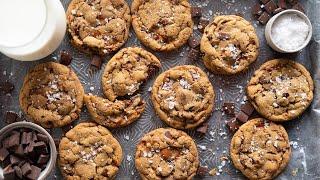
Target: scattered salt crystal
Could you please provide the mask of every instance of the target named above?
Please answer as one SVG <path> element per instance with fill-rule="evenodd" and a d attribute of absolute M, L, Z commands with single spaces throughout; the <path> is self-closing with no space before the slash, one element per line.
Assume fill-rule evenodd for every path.
<path fill-rule="evenodd" d="M 92 86 L 88 89 L 90 89 L 90 91 L 94 91 L 94 87 Z"/>
<path fill-rule="evenodd" d="M 204 151 L 208 148 L 207 147 L 203 145 L 198 145 L 199 148 Z"/>

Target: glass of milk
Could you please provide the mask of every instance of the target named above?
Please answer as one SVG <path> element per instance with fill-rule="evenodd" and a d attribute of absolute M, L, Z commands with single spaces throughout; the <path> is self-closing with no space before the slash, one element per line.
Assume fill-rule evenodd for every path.
<path fill-rule="evenodd" d="M 65 12 L 60 0 L 0 0 L 0 52 L 14 59 L 24 61 L 31 61 L 40 59 L 45 57 L 52 53 L 59 45 L 63 39 L 66 31 L 66 21 Z"/>

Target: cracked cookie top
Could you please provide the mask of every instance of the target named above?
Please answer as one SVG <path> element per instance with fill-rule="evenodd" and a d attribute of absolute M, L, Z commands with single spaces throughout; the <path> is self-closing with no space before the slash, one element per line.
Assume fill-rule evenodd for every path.
<path fill-rule="evenodd" d="M 252 179 L 263 180 L 272 179 L 276 177 L 287 165 L 289 161 L 291 153 L 291 150 L 289 142 L 288 135 L 285 129 L 280 125 L 273 123 L 261 118 L 257 118 L 249 121 L 241 126 L 237 132 L 234 135 L 231 141 L 230 150 L 231 158 L 235 167 L 243 173 L 247 178 Z"/>
<path fill-rule="evenodd" d="M 80 50 L 91 53 L 98 53 L 102 55 L 110 53 L 115 51 L 121 47 L 126 41 L 128 39 L 130 26 L 131 22 L 130 9 L 128 5 L 125 0 L 72 0 L 70 4 L 66 13 L 68 26 L 68 30 L 71 35 L 71 40 L 72 44 L 80 49 Z"/>
<path fill-rule="evenodd" d="M 313 90 L 314 88 L 313 81 L 309 73 L 304 66 L 294 61 L 282 59 L 275 59 L 265 63 L 256 71 L 248 84 L 247 91 L 248 97 L 252 104 L 259 113 L 268 119 L 275 121 L 285 121 L 293 119 L 302 114 L 310 104 L 313 98 Z"/>
<path fill-rule="evenodd" d="M 135 158 L 135 163 L 136 167 L 140 174 L 143 179 L 151 179 L 155 180 L 159 179 L 191 179 L 196 173 L 197 169 L 199 165 L 199 159 L 197 150 L 196 145 L 192 138 L 182 131 L 170 128 L 159 128 L 148 133 L 144 135 L 137 147 Z"/>
<path fill-rule="evenodd" d="M 154 55 L 147 51 L 141 48 L 137 47 L 129 47 L 121 50 L 115 55 L 109 61 L 106 67 L 102 76 L 102 85 L 104 93 L 110 101 L 115 101 L 118 96 L 129 96 L 134 94 L 139 88 L 142 83 L 146 81 L 148 77 L 153 71 L 161 66 L 160 62 Z"/>
<path fill-rule="evenodd" d="M 116 127 L 120 127 L 128 125 L 135 121 L 140 117 L 143 112 L 145 108 L 145 103 L 141 96 L 139 95 L 134 96 L 129 99 L 121 100 L 117 100 L 114 102 L 108 100 L 101 97 L 90 95 L 84 95 L 84 101 L 89 112 L 93 120 L 99 124 L 105 126 L 114 128 Z"/>
<path fill-rule="evenodd" d="M 23 86 L 22 86 L 19 97 L 20 105 L 25 114 L 35 122 L 46 128 L 60 127 L 68 124 L 79 117 L 83 103 L 84 90 L 76 74 L 69 68 L 60 64 L 52 62 L 49 62 L 38 65 L 28 72 L 24 80 Z"/>
<path fill-rule="evenodd" d="M 132 15 L 132 25 L 137 36 L 137 37 L 143 44 L 156 51 L 169 51 L 180 47 L 187 42 L 193 31 L 193 23 L 191 15 L 191 7 L 188 1 L 189 0 L 133 0 L 131 7 Z"/>
<path fill-rule="evenodd" d="M 161 120 L 162 120 L 172 127 L 180 129 L 188 129 L 193 128 L 199 125 L 203 122 L 210 116 L 213 109 L 215 96 L 213 88 L 206 74 L 198 67 L 190 65 L 185 65 L 172 68 L 159 75 L 155 81 L 152 90 L 152 96 L 151 96 L 154 107 Z"/>
<path fill-rule="evenodd" d="M 79 124 L 65 134 L 65 137 L 62 138 L 59 147 L 59 163 L 62 174 L 66 179 L 113 179 L 117 173 L 122 160 L 122 150 L 120 145 L 116 139 L 112 135 L 105 127 L 89 122 Z"/>
<path fill-rule="evenodd" d="M 229 74 L 229 75 L 238 73 L 248 68 L 249 65 L 256 60 L 259 53 L 259 41 L 254 28 L 250 23 L 243 18 L 238 16 L 232 15 L 224 15 L 222 16 L 216 16 L 212 22 L 205 28 L 204 33 L 201 40 L 201 51 L 205 54 L 203 58 L 205 66 L 210 70 L 218 74 Z"/>

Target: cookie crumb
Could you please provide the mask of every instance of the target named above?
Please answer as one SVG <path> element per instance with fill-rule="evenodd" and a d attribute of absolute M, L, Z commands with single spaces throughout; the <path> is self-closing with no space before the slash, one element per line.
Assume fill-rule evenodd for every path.
<path fill-rule="evenodd" d="M 216 169 L 217 168 L 214 168 L 209 171 L 209 175 L 214 176 L 219 174 L 216 173 L 218 173 Z"/>

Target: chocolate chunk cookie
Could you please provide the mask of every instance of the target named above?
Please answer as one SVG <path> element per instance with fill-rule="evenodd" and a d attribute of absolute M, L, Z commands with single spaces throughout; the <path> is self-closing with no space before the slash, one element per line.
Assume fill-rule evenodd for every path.
<path fill-rule="evenodd" d="M 163 179 L 192 179 L 196 172 L 199 165 L 199 159 L 197 150 L 196 145 L 192 138 L 182 131 L 170 128 L 159 128 L 148 133 L 142 138 L 140 142 L 137 146 L 135 157 L 135 163 L 136 167 L 140 174 L 142 179 L 148 179 L 152 180 Z"/>
<path fill-rule="evenodd" d="M 313 81 L 309 73 L 304 66 L 294 61 L 282 59 L 275 59 L 265 63 L 255 72 L 248 85 L 247 92 L 248 97 L 255 109 L 266 118 L 273 121 L 287 121 L 296 118 L 303 113 L 313 100 L 313 90 L 314 88 Z"/>
<path fill-rule="evenodd" d="M 191 7 L 188 0 L 155 0 L 151 1 L 147 0 L 133 0 L 131 7 L 132 15 L 132 25 L 137 37 L 143 44 L 156 51 L 169 51 L 180 47 L 187 42 L 193 31 L 193 23 L 191 15 Z"/>
<path fill-rule="evenodd" d="M 36 123 L 47 128 L 64 126 L 70 123 L 79 117 L 83 103 L 84 90 L 76 74 L 69 68 L 60 64 L 52 62 L 39 64 L 27 74 L 20 92 L 19 102 L 24 113 Z"/>
<path fill-rule="evenodd" d="M 196 127 L 206 120 L 210 115 L 213 109 L 215 94 L 212 86 L 206 74 L 198 67 L 189 65 L 175 67 L 168 70 L 159 75 L 155 81 L 152 90 L 152 101 L 156 112 L 164 122 L 175 128 L 182 129 L 188 129 Z"/>
<path fill-rule="evenodd" d="M 250 23 L 243 18 L 239 16 L 231 15 L 225 15 L 221 16 L 216 16 L 212 22 L 205 28 L 204 33 L 202 37 L 200 46 L 201 50 L 204 54 L 203 59 L 205 66 L 214 73 L 230 75 L 238 73 L 247 69 L 250 64 L 256 60 L 259 53 L 259 41 L 254 28 Z"/>
<path fill-rule="evenodd" d="M 142 83 L 147 80 L 148 77 L 153 71 L 161 66 L 160 62 L 154 55 L 147 51 L 141 48 L 137 47 L 129 47 L 121 50 L 115 55 L 109 61 L 106 67 L 102 76 L 102 85 L 104 93 L 110 101 L 114 101 L 119 96 L 125 96 L 134 94 L 139 88 Z"/>
<path fill-rule="evenodd" d="M 94 121 L 101 125 L 114 128 L 116 127 L 120 127 L 128 125 L 137 120 L 141 115 L 145 108 L 145 103 L 143 99 L 138 95 L 134 96 L 129 99 L 125 100 L 116 100 L 115 103 L 101 97 L 90 95 L 85 95 L 84 101 L 89 112 Z"/>
<path fill-rule="evenodd" d="M 128 5 L 125 0 L 72 0 L 70 4 L 66 13 L 68 26 L 68 30 L 71 35 L 71 43 L 76 47 L 85 52 L 90 53 L 98 53 L 102 55 L 110 53 L 115 51 L 121 47 L 127 40 L 129 35 L 129 31 L 131 22 L 130 10 Z"/>
<path fill-rule="evenodd" d="M 235 167 L 243 173 L 246 177 L 250 179 L 263 180 L 267 180 L 275 178 L 280 172 L 282 172 L 287 165 L 289 161 L 291 153 L 291 150 L 289 142 L 288 135 L 285 129 L 280 125 L 273 123 L 261 118 L 257 118 L 249 121 L 241 126 L 237 132 L 234 135 L 231 141 L 230 150 L 231 158 Z"/>
<path fill-rule="evenodd" d="M 79 124 L 72 129 L 66 133 L 65 137 L 62 138 L 59 147 L 59 163 L 61 172 L 65 179 L 113 179 L 117 173 L 122 160 L 122 151 L 121 147 L 119 143 L 105 127 L 89 122 Z"/>

